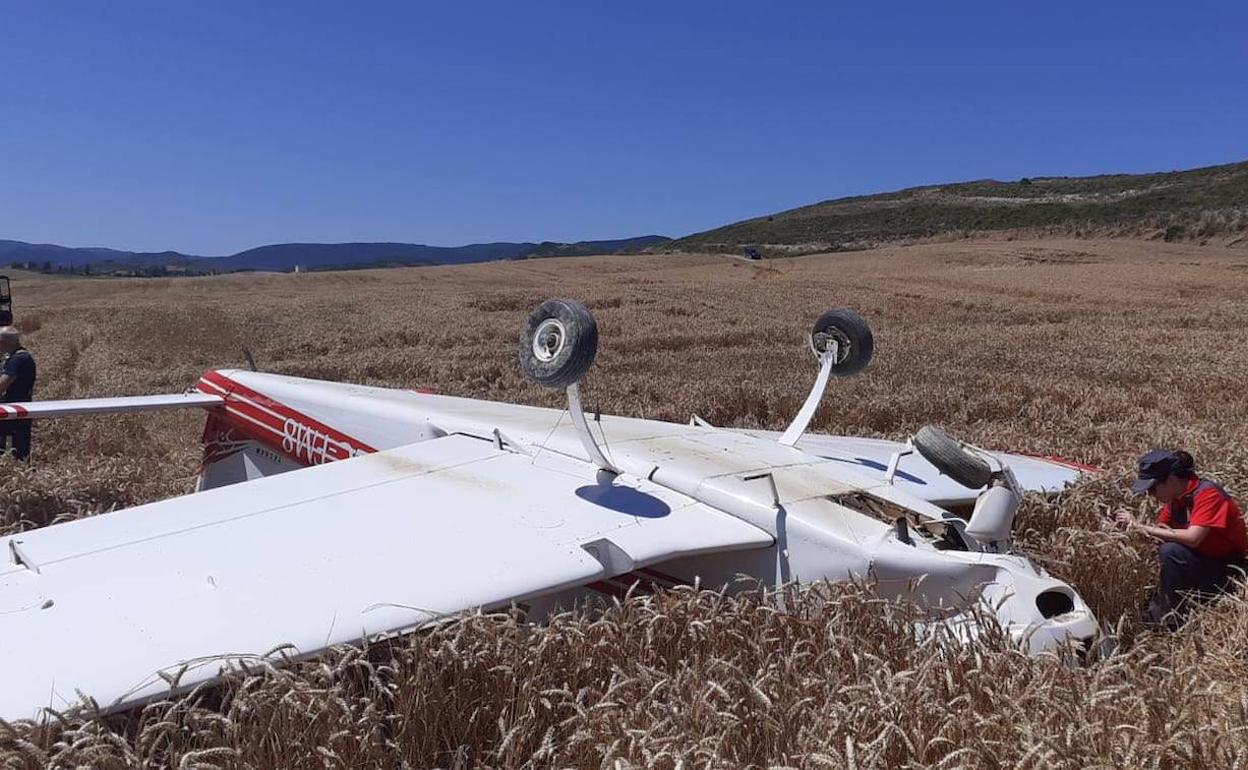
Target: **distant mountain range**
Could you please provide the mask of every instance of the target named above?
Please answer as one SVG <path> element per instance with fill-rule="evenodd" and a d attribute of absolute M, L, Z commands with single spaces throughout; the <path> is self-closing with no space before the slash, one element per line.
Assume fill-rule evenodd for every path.
<path fill-rule="evenodd" d="M 73 248 L 49 244 L 36 244 L 0 239 L 0 265 L 20 265 L 39 270 L 88 270 L 95 273 L 118 272 L 150 273 L 154 271 L 189 273 L 233 272 L 250 270 L 269 271 L 313 270 L 406 265 L 451 265 L 490 261 L 555 256 L 579 256 L 636 252 L 671 240 L 663 236 L 650 235 L 616 240 L 583 241 L 574 243 L 542 242 L 472 244 L 458 247 L 440 247 L 406 243 L 278 244 L 258 247 L 224 257 L 206 257 L 175 252 L 133 252 L 102 248 Z"/>
<path fill-rule="evenodd" d="M 987 180 L 924 186 L 893 192 L 836 199 L 739 222 L 674 240 L 656 234 L 626 239 L 574 242 L 505 242 L 442 247 L 403 243 L 281 244 L 262 246 L 225 257 L 205 257 L 173 252 L 132 252 L 101 248 L 78 248 L 0 240 L 0 266 L 16 264 L 38 270 L 150 275 L 247 271 L 281 271 L 416 265 L 453 265 L 499 260 L 657 251 L 761 254 L 766 257 L 866 249 L 888 243 L 911 242 L 927 238 L 957 238 L 993 232 L 1012 232 L 1031 236 L 1118 237 L 1248 246 L 1248 161 L 1191 170 L 1132 175 L 1123 174 L 1086 177 L 1033 177 L 1010 181 Z"/>

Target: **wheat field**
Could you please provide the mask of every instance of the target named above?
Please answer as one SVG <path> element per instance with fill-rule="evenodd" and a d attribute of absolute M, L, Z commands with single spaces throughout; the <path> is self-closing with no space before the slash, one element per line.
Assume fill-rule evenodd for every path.
<path fill-rule="evenodd" d="M 1015 528 L 1019 546 L 1082 593 L 1119 645 L 1116 654 L 1081 665 L 1071 659 L 1029 659 L 991 635 L 969 646 L 912 634 L 913 608 L 872 598 L 868 585 L 787 587 L 781 595 L 682 590 L 631 599 L 601 613 L 565 615 L 537 628 L 508 615 L 471 615 L 429 632 L 369 647 L 337 649 L 315 661 L 236 672 L 223 684 L 107 719 L 84 712 L 39 724 L 0 725 L 1 768 L 421 768 L 425 767 L 1248 768 L 1248 599 L 1236 594 L 1201 610 L 1182 631 L 1170 635 L 1142 629 L 1138 616 L 1155 574 L 1155 544 L 1108 527 L 1105 516 L 1118 508 L 1154 513 L 1126 487 L 1136 456 L 1155 445 L 1188 448 L 1202 471 L 1248 497 L 1248 451 L 1241 439 L 1247 419 L 1248 252 L 1240 249 L 1138 241 L 997 238 L 752 263 L 728 257 L 677 255 L 535 260 L 459 267 L 143 280 L 72 279 L 14 273 L 15 316 L 40 367 L 37 399 L 182 391 L 206 368 L 241 366 L 246 346 L 264 371 L 555 406 L 560 398 L 522 381 L 514 351 L 526 312 L 549 296 L 584 300 L 600 321 L 600 354 L 584 386 L 589 407 L 615 414 L 684 421 L 694 412 L 716 425 L 781 429 L 801 403 L 816 371 L 802 336 L 824 308 L 847 305 L 866 317 L 875 330 L 876 359 L 864 375 L 832 383 L 813 430 L 899 439 L 931 422 L 981 446 L 1067 457 L 1106 469 L 1055 499 L 1028 498 Z M 74 419 L 36 424 L 32 465 L 0 461 L 0 534 L 189 492 L 197 469 L 200 414 Z"/>

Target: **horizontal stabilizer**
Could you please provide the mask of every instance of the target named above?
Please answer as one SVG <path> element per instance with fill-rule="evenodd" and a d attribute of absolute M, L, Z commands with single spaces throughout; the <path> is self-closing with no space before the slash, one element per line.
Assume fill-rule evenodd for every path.
<path fill-rule="evenodd" d="M 0 419 L 37 419 L 83 415 L 167 410 L 191 408 L 210 408 L 223 405 L 224 399 L 218 396 L 195 392 L 175 394 L 164 394 L 141 396 L 76 399 L 0 404 Z"/>

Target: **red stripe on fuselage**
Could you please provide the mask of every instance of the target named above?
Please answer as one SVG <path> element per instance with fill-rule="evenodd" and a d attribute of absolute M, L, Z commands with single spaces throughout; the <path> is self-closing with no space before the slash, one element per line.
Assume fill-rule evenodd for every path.
<path fill-rule="evenodd" d="M 1095 474 L 1103 473 L 1103 469 L 1090 465 L 1071 460 L 1057 456 L 1020 453 L 1026 456 L 1051 462 L 1072 469 Z"/>
<path fill-rule="evenodd" d="M 274 399 L 228 378 L 219 372 L 210 370 L 204 373 L 196 387 L 202 392 L 223 396 L 225 403 L 218 411 L 228 425 L 302 465 L 314 465 L 349 458 L 359 454 L 374 453 L 376 449 Z"/>

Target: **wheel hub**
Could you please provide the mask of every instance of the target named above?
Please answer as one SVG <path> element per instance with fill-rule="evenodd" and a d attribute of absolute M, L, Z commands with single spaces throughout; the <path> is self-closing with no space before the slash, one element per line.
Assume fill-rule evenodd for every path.
<path fill-rule="evenodd" d="M 845 360 L 849 356 L 851 346 L 848 337 L 834 329 L 828 329 L 811 336 L 811 347 L 817 358 L 822 356 L 835 342 L 836 348 L 836 359 L 838 363 Z"/>
<path fill-rule="evenodd" d="M 534 334 L 532 346 L 534 357 L 545 364 L 555 359 L 563 349 L 567 339 L 566 328 L 558 319 L 550 318 L 541 323 Z"/>

